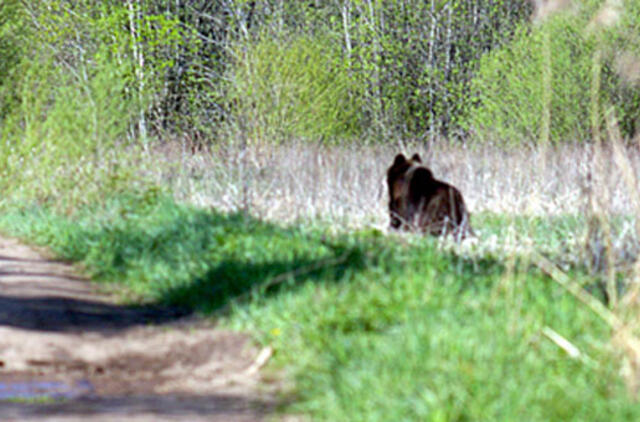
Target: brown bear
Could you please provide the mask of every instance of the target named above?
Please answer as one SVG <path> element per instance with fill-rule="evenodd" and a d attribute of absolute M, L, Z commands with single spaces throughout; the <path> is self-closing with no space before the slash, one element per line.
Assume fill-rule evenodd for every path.
<path fill-rule="evenodd" d="M 423 165 L 419 154 L 414 154 L 408 161 L 403 154 L 398 154 L 395 158 L 393 164 L 387 171 L 387 178 L 390 200 L 389 204 L 390 224 L 394 229 L 415 230 L 434 235 L 441 235 L 452 234 L 459 239 L 473 233 L 469 224 L 469 215 L 462 196 L 459 190 L 453 186 L 434 178 L 430 169 Z"/>

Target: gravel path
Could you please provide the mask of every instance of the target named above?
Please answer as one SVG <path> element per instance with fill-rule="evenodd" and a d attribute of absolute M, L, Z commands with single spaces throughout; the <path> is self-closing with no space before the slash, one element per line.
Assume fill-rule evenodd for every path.
<path fill-rule="evenodd" d="M 259 350 L 242 334 L 217 329 L 210 323 L 169 310 L 119 307 L 112 298 L 99 292 L 95 285 L 76 276 L 71 266 L 45 258 L 44 254 L 10 239 L 0 238 L 0 420 L 95 421 L 263 421 L 274 409 L 273 396 L 259 379 L 258 364 L 268 357 L 269 350 Z"/>

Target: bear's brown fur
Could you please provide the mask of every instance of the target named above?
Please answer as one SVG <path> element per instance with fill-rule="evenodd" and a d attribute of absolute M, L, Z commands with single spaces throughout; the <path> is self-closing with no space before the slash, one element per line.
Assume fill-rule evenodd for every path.
<path fill-rule="evenodd" d="M 416 230 L 435 235 L 452 234 L 457 237 L 463 238 L 472 233 L 469 223 L 469 215 L 462 196 L 459 190 L 453 186 L 434 178 L 430 169 L 423 165 L 419 154 L 414 154 L 409 160 L 402 154 L 398 154 L 395 158 L 393 164 L 387 171 L 387 180 L 390 199 L 389 206 L 391 227 L 403 230 Z"/>

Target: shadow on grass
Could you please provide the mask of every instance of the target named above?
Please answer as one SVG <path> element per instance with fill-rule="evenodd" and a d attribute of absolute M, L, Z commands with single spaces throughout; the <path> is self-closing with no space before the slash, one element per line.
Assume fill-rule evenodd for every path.
<path fill-rule="evenodd" d="M 331 254 L 319 259 L 300 258 L 292 260 L 276 260 L 260 263 L 230 259 L 221 262 L 210 269 L 203 275 L 184 285 L 166 291 L 160 301 L 164 305 L 173 305 L 184 308 L 191 308 L 208 313 L 226 311 L 231 303 L 245 301 L 252 298 L 269 296 L 288 289 L 294 289 L 307 281 L 322 282 L 340 282 L 348 272 L 360 271 L 365 267 L 366 251 L 361 247 L 346 247 L 342 245 L 330 245 Z"/>
<path fill-rule="evenodd" d="M 213 211 L 178 205 L 170 201 L 161 201 L 158 205 L 143 214 L 108 220 L 93 217 L 90 225 L 67 221 L 61 226 L 57 215 L 53 224 L 46 225 L 46 230 L 61 230 L 56 236 L 59 257 L 82 262 L 97 279 L 120 282 L 157 304 L 178 307 L 187 311 L 197 310 L 207 313 L 225 310 L 232 302 L 245 300 L 257 295 L 268 295 L 310 280 L 326 282 L 341 281 L 347 272 L 359 271 L 364 268 L 370 246 L 361 240 L 354 240 L 352 236 L 326 238 L 320 231 L 308 230 L 296 226 L 283 227 L 240 214 L 222 214 Z"/>
<path fill-rule="evenodd" d="M 145 203 L 144 210 L 133 200 L 111 204 L 106 202 L 97 209 L 87 209 L 70 218 L 41 210 L 34 214 L 24 213 L 2 218 L 2 226 L 18 227 L 18 234 L 29 239 L 42 239 L 59 257 L 82 262 L 95 278 L 120 283 L 154 303 L 182 309 L 187 312 L 198 311 L 208 313 L 225 311 L 230 304 L 249 299 L 263 297 L 294 289 L 307 282 L 325 283 L 339 282 L 372 266 L 383 264 L 388 272 L 406 267 L 407 257 L 418 264 L 414 267 L 420 272 L 423 265 L 441 267 L 442 272 L 454 271 L 464 280 L 462 288 L 477 288 L 474 274 L 503 270 L 493 262 L 466 262 L 462 259 L 438 253 L 429 241 L 401 252 L 403 263 L 397 262 L 394 241 L 375 232 L 326 237 L 323 231 L 299 226 L 282 227 L 238 213 L 228 214 L 176 204 L 171 199 L 161 198 L 152 204 Z"/>

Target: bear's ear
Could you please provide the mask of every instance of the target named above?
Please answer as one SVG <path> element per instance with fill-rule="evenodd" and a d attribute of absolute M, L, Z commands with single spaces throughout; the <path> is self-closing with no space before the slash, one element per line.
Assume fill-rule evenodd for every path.
<path fill-rule="evenodd" d="M 412 156 L 411 160 L 415 162 L 422 163 L 421 157 L 420 157 L 418 153 L 416 153 Z"/>
<path fill-rule="evenodd" d="M 403 164 L 407 161 L 405 156 L 401 153 L 397 155 L 396 156 L 394 160 L 393 166 L 398 166 Z"/>

